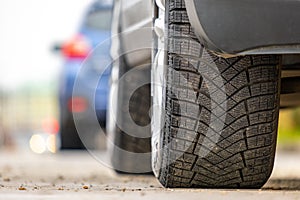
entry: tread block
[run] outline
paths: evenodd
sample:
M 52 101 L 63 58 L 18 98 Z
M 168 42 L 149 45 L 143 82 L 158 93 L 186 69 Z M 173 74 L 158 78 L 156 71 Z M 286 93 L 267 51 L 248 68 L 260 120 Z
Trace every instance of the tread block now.
M 168 187 L 259 188 L 266 182 L 272 169 L 276 143 L 279 102 L 280 70 L 278 66 L 280 58 L 274 55 L 243 56 L 224 59 L 205 49 L 197 39 L 191 26 L 185 9 L 184 0 L 166 0 L 167 11 L 166 15 L 168 28 L 166 43 L 168 68 L 166 74 L 166 118 L 163 141 L 164 146 L 162 160 L 168 166 L 162 169 L 158 178 L 163 185 Z M 225 95 L 226 100 L 221 106 L 216 104 Z M 222 80 L 223 85 L 219 85 L 216 81 Z M 219 112 L 213 112 L 214 108 Z

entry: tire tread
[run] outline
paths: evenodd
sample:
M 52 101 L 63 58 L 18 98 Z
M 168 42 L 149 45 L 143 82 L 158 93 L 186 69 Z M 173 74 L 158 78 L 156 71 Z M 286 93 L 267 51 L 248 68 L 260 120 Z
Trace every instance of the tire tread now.
M 190 25 L 185 7 L 184 0 L 167 0 L 167 21 L 168 31 L 167 36 L 168 64 L 166 90 L 166 120 L 163 132 L 162 142 L 165 147 L 162 151 L 162 162 L 166 164 L 161 170 L 158 179 L 166 187 L 243 188 L 261 188 L 268 179 L 272 171 L 276 145 L 278 115 L 279 111 L 279 97 L 280 79 L 279 56 L 271 55 L 248 56 L 223 59 L 204 49 L 197 39 Z M 208 126 L 211 119 L 212 100 L 210 97 L 208 87 L 203 78 L 197 71 L 202 66 L 201 60 L 212 60 L 220 72 L 225 85 L 227 105 L 225 125 L 221 133 Z M 197 154 L 201 148 L 208 148 L 213 142 L 206 134 L 207 130 L 211 130 L 221 137 L 214 148 L 205 157 L 201 157 Z M 208 81 L 213 82 L 214 76 Z M 223 116 L 216 116 L 219 120 Z M 185 84 L 183 78 L 187 80 Z

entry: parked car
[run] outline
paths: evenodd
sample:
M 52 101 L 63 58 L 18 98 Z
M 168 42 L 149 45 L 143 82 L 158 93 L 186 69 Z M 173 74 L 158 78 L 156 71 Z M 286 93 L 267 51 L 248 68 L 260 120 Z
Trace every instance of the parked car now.
M 261 188 L 268 179 L 272 171 L 275 154 L 279 108 L 299 105 L 299 84 L 300 42 L 300 4 L 297 0 L 287 1 L 218 1 L 194 0 L 116 0 L 114 8 L 114 26 L 113 33 L 119 33 L 119 37 L 112 42 L 112 57 L 120 61 L 114 64 L 113 71 L 119 72 L 112 75 L 112 88 L 117 88 L 117 106 L 127 105 L 121 99 L 126 99 L 133 81 L 118 83 L 131 69 L 143 70 L 143 66 L 151 66 L 152 78 L 151 84 L 152 104 L 143 102 L 142 100 L 150 102 L 150 90 L 144 90 L 134 103 L 129 102 L 130 114 L 126 119 L 134 115 L 138 122 L 147 119 L 151 107 L 152 118 L 151 129 L 138 132 L 141 136 L 148 132 L 149 138 L 141 137 L 131 129 L 121 130 L 115 127 L 123 126 L 124 116 L 112 121 L 113 116 L 129 115 L 120 109 L 110 110 L 108 135 L 114 140 L 115 147 L 110 148 L 112 164 L 118 170 L 129 172 L 145 172 L 151 163 L 155 175 L 164 187 L 244 188 Z M 141 79 L 150 78 L 150 67 L 140 74 Z M 152 159 L 148 153 L 145 157 L 132 156 L 146 153 L 152 151 Z M 128 164 L 124 161 L 135 164 Z M 151 34 L 154 29 L 155 34 Z
M 110 65 L 111 59 L 109 52 L 110 48 L 111 27 L 112 7 L 113 2 L 109 0 L 97 0 L 91 4 L 87 10 L 79 29 L 75 36 L 61 46 L 61 51 L 64 58 L 64 63 L 62 67 L 59 88 L 60 122 L 60 127 L 61 149 L 76 149 L 85 148 L 84 145 L 93 148 L 97 146 L 95 138 L 99 129 L 93 120 L 96 114 L 99 123 L 105 127 L 106 119 L 107 96 L 109 91 L 109 87 L 108 83 L 111 69 Z M 73 119 L 76 115 L 76 120 Z M 78 134 L 80 131 L 80 138 Z

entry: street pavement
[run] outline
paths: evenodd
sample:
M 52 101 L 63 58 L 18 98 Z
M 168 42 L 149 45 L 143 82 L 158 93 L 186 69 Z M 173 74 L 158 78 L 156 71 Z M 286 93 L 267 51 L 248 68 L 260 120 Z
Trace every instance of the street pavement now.
M 198 189 L 166 189 L 162 187 L 154 177 L 149 175 L 141 176 L 117 175 L 102 162 L 107 158 L 105 152 L 97 152 L 93 156 L 87 152 L 83 151 L 75 151 L 59 152 L 55 154 L 34 154 L 28 151 L 16 151 L 12 152 L 0 152 L 0 199 L 6 200 L 25 199 L 70 199 L 74 200 L 81 199 L 86 199 L 90 200 L 95 199 L 120 199 L 124 200 L 135 199 L 169 199 L 176 200 L 209 199 L 213 200 L 220 199 L 248 199 L 254 200 L 254 198 L 265 200 L 272 200 L 300 199 L 300 152 L 278 152 L 276 159 L 273 173 L 271 178 L 265 186 L 259 190 L 220 190 Z

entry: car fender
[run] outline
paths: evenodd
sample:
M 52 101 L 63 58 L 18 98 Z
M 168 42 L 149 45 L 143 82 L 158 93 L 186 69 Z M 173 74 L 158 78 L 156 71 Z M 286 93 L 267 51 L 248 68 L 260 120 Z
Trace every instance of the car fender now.
M 196 35 L 204 46 L 209 49 L 223 55 L 230 54 L 235 55 L 258 54 L 271 54 L 294 53 L 300 53 L 300 1 L 296 0 L 291 0 L 287 1 L 281 0 L 245 0 L 241 1 L 231 0 L 185 0 L 188 16 Z

